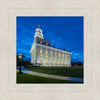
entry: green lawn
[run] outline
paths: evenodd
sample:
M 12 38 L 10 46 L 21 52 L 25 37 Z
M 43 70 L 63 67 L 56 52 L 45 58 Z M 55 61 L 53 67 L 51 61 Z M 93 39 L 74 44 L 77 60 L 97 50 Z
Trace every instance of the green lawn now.
M 59 80 L 50 78 L 46 78 L 32 75 L 26 74 L 22 73 L 24 74 L 18 74 L 17 72 L 17 83 L 81 83 L 81 82 L 67 81 L 63 80 Z
M 72 77 L 76 77 L 83 78 L 83 67 L 35 67 L 33 68 L 27 68 L 28 70 L 36 72 L 45 73 L 55 75 L 68 76 Z

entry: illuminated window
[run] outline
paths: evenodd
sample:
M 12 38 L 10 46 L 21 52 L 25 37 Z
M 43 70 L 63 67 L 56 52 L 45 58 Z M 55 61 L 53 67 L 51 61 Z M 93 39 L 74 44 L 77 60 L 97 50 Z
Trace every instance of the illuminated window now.
M 59 56 L 60 58 L 60 53 Z
M 52 60 L 51 63 L 52 65 Z
M 48 63 L 48 60 L 47 60 L 44 62 Z
M 48 54 L 47 50 L 46 52 L 46 56 Z
M 40 57 L 42 57 L 41 55 Z
M 55 58 L 56 60 L 56 57 Z
M 57 61 L 55 61 L 55 66 L 57 66 Z
M 40 63 L 42 63 L 42 60 L 40 60 Z
M 52 60 L 52 57 L 51 58 Z
M 42 40 L 40 43 L 42 44 Z
M 48 58 L 48 56 L 45 57 Z
M 65 57 L 67 58 L 67 54 Z
M 64 57 L 64 55 L 61 56 Z
M 40 54 L 42 54 L 42 50 L 40 50 Z
M 62 63 L 63 65 L 64 67 L 64 62 Z
M 48 43 L 45 44 L 48 45 Z
M 52 51 L 51 54 L 52 56 Z
M 57 56 L 57 53 L 55 53 L 55 56 Z

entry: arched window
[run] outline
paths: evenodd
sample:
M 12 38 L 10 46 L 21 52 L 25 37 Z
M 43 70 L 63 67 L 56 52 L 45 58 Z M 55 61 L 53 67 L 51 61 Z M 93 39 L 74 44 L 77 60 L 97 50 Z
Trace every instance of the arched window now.
M 51 56 L 53 54 L 51 51 Z
M 62 62 L 62 63 L 64 67 L 64 62 Z
M 65 55 L 65 58 L 67 58 L 67 55 Z
M 61 56 L 64 57 L 64 55 Z
M 42 64 L 42 60 L 40 60 L 40 64 Z
M 40 54 L 42 54 L 42 50 L 40 50 Z
M 48 60 L 47 60 L 44 62 L 48 63 Z
M 57 56 L 57 53 L 55 53 L 55 56 Z
M 55 64 L 57 64 L 57 61 L 55 61 Z
M 46 56 L 48 53 L 48 51 L 46 51 Z
M 40 43 L 42 44 L 42 40 Z
M 60 58 L 60 53 L 59 56 Z

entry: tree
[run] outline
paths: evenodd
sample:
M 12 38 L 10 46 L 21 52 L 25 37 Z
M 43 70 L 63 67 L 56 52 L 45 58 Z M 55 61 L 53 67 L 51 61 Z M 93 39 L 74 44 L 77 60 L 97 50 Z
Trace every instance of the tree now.
M 22 58 L 20 59 L 18 54 L 16 58 L 17 60 L 17 67 L 20 66 L 20 62 L 21 62 L 23 66 L 24 59 L 25 57 L 22 53 Z
M 74 66 L 80 66 L 84 64 L 81 62 L 71 62 L 71 65 Z

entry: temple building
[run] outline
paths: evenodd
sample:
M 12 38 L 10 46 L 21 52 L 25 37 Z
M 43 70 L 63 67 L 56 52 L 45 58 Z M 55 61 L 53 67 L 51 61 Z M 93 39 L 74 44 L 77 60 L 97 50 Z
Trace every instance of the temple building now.
M 47 40 L 46 41 L 43 37 L 42 31 L 38 25 L 38 28 L 36 28 L 35 36 L 34 37 L 34 41 L 33 43 L 30 51 L 31 55 L 31 63 L 32 63 L 37 66 L 49 66 L 53 67 L 51 66 L 55 67 L 53 66 L 57 67 L 55 66 L 60 67 L 70 67 L 71 65 L 71 52 L 66 51 L 58 48 L 56 48 L 53 46 L 51 46 L 51 42 Z

